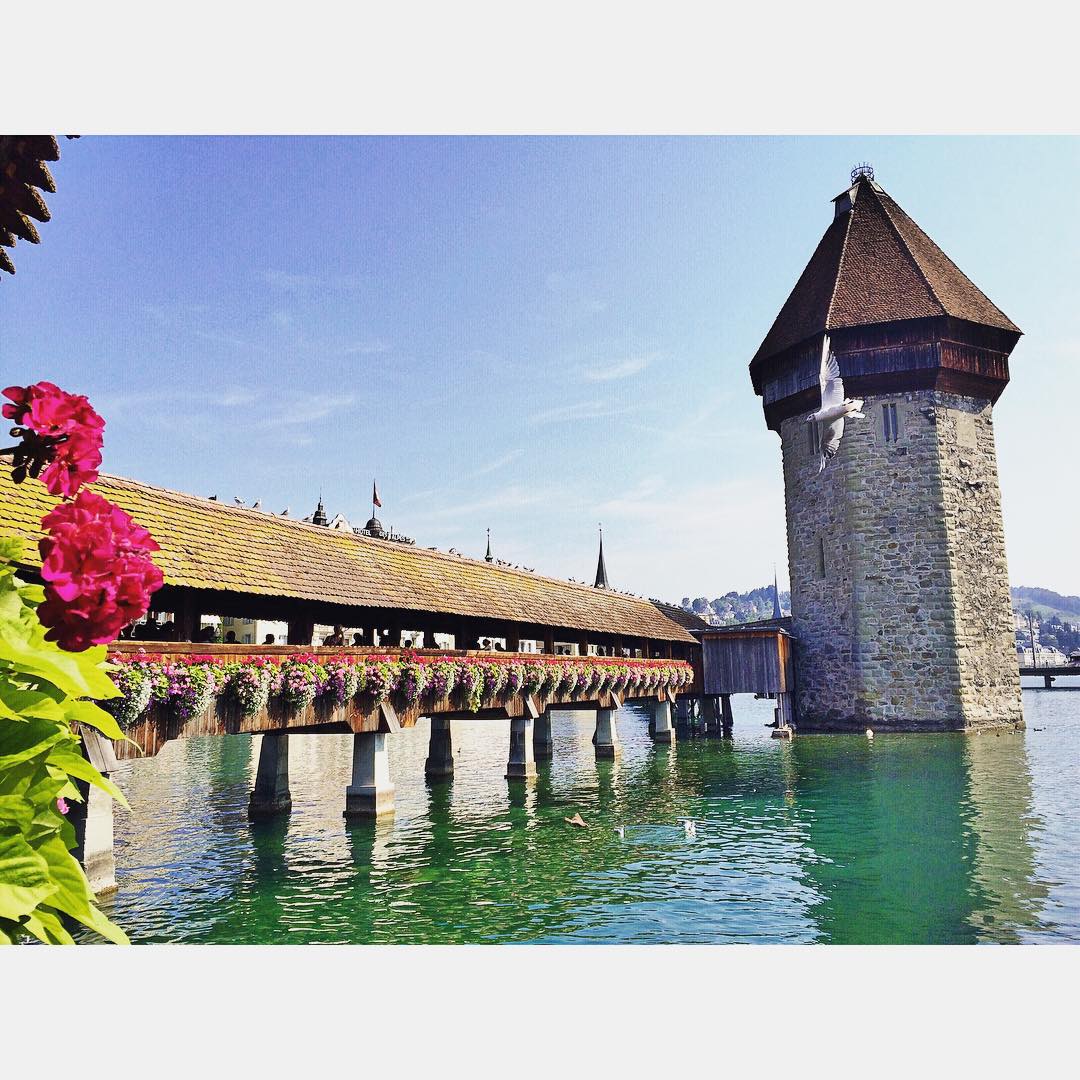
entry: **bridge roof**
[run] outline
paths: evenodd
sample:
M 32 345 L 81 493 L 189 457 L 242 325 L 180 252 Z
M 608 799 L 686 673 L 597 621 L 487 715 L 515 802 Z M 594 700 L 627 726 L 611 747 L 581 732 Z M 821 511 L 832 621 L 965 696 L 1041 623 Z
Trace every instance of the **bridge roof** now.
M 835 198 L 836 214 L 750 364 L 752 373 L 763 361 L 828 330 L 944 315 L 1019 334 L 1019 328 L 994 305 L 874 180 L 860 175 L 852 187 Z
M 169 585 L 250 595 L 291 598 L 340 605 L 461 615 L 660 640 L 694 642 L 694 637 L 647 600 L 405 544 L 361 536 L 103 474 L 91 489 L 119 505 L 150 531 L 163 549 L 154 556 Z M 38 522 L 57 502 L 37 480 L 14 485 L 8 468 L 0 464 L 0 535 L 14 533 L 28 539 L 27 566 L 40 566 L 36 543 L 42 534 Z

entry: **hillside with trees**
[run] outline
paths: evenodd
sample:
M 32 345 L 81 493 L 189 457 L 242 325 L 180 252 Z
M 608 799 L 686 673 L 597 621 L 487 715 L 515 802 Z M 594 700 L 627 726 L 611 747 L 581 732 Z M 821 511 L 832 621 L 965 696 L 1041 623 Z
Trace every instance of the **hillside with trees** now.
M 719 598 L 711 599 L 701 597 L 693 599 L 685 596 L 680 603 L 684 610 L 690 611 L 711 622 L 722 625 L 747 622 L 771 618 L 773 614 L 773 587 L 771 584 L 743 593 L 732 591 Z M 784 614 L 790 613 L 790 592 L 780 591 L 780 602 Z

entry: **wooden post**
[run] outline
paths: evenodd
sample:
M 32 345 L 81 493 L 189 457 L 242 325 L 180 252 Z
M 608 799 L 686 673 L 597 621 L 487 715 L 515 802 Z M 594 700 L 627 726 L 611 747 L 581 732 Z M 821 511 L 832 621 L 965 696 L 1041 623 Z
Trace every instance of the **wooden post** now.
M 722 735 L 730 737 L 733 727 L 733 717 L 730 696 L 730 694 L 720 694 L 721 706 L 721 721 Z
M 550 708 L 543 711 L 534 722 L 534 734 L 533 738 L 534 758 L 538 761 L 547 761 L 553 759 L 552 725 Z
M 546 627 L 544 631 L 544 652 L 547 654 L 554 654 L 555 650 L 554 639 L 554 631 L 552 627 Z
M 314 620 L 308 617 L 298 617 L 288 621 L 288 644 L 294 645 L 311 646 L 314 633 Z
M 178 641 L 195 642 L 198 637 L 201 614 L 195 599 L 191 592 L 185 589 L 180 594 L 175 615 Z

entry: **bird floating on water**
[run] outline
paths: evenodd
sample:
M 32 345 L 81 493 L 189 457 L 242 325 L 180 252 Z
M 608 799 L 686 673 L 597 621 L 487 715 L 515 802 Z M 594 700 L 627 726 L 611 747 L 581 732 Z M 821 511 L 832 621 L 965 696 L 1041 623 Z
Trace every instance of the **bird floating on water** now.
M 625 834 L 625 830 L 623 826 L 617 826 L 614 830 L 617 835 L 621 838 L 624 838 Z
M 862 411 L 863 399 L 848 400 L 844 395 L 844 387 L 836 358 L 831 349 L 828 333 L 823 342 L 819 379 L 821 394 L 821 404 L 819 409 L 807 418 L 807 422 L 817 424 L 820 455 L 819 474 L 837 452 L 844 432 L 845 418 L 859 419 L 866 418 Z
M 680 819 L 684 826 L 685 835 L 689 838 L 696 837 L 696 823 L 691 819 Z
M 564 817 L 564 821 L 569 824 L 585 828 L 589 827 L 587 823 L 582 819 L 579 813 L 575 813 L 574 817 Z
M 867 728 L 865 733 L 867 738 L 872 740 L 874 737 L 874 733 L 871 728 Z

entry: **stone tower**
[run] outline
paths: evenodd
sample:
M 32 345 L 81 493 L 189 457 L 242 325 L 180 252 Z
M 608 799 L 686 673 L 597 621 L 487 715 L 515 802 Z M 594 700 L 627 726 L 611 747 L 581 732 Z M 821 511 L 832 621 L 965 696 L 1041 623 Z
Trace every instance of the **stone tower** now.
M 782 437 L 793 632 L 796 639 L 796 722 L 799 730 L 975 730 L 1023 723 L 991 410 L 1009 380 L 1008 357 L 1022 333 L 945 255 L 863 168 L 854 172 L 852 186 L 835 199 L 835 216 L 749 367 L 769 427 Z M 824 333 L 828 332 L 849 398 L 865 398 L 866 420 L 849 420 L 837 455 L 819 475 L 815 426 L 803 421 L 819 404 L 819 367 Z

